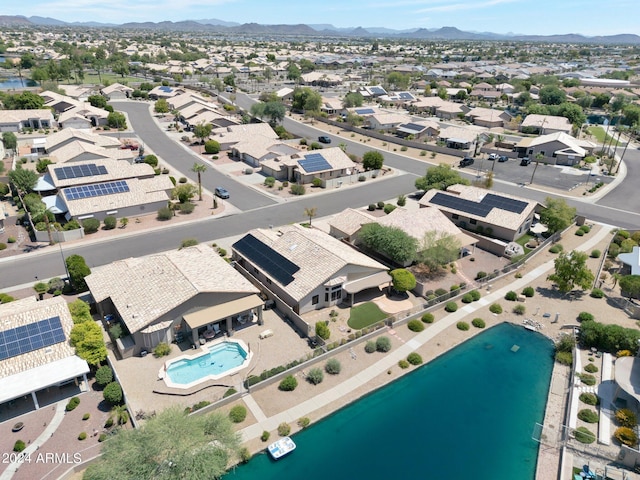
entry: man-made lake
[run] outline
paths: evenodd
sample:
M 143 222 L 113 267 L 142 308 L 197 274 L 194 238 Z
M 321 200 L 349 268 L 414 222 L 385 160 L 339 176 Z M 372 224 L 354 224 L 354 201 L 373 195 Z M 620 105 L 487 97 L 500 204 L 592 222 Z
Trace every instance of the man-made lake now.
M 19 77 L 4 77 L 0 76 L 0 89 L 16 89 L 28 87 L 34 87 L 38 85 L 35 81 L 25 78 L 20 79 Z
M 363 477 L 368 480 L 428 478 L 454 480 L 532 480 L 535 476 L 538 445 L 531 437 L 537 421 L 542 423 L 553 365 L 553 346 L 551 341 L 542 335 L 505 323 L 488 330 L 410 374 L 348 406 L 296 435 L 297 450 L 276 462 L 266 454 L 257 455 L 246 465 L 240 466 L 225 476 L 225 480 L 315 479 L 350 480 Z M 277 439 L 273 433 L 269 443 Z

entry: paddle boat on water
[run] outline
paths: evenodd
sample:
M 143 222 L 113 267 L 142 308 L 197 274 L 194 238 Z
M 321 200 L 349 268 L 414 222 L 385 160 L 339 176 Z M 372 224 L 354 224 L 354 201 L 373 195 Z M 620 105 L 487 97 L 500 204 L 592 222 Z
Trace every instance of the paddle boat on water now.
M 272 458 L 276 460 L 284 456 L 293 451 L 296 447 L 296 445 L 291 438 L 287 436 L 280 439 L 272 443 L 268 446 L 268 450 Z

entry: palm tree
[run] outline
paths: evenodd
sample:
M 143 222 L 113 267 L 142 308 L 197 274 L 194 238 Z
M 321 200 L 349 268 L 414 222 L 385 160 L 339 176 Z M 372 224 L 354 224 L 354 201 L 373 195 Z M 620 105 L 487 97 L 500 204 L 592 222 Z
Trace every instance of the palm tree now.
M 195 173 L 197 173 L 198 179 L 198 183 L 199 201 L 202 201 L 202 191 L 201 174 L 205 172 L 207 170 L 207 166 L 204 164 L 196 162 L 193 166 L 191 170 Z
M 317 208 L 315 207 L 306 207 L 304 211 L 305 216 L 308 216 L 309 218 L 309 226 L 311 226 L 312 222 L 312 218 L 316 216 L 317 212 Z
M 613 280 L 614 281 L 613 288 L 615 288 L 618 282 L 622 277 L 623 275 L 617 272 L 611 275 L 611 277 Z
M 112 418 L 114 418 L 114 422 L 118 425 L 122 425 L 126 424 L 129 420 L 129 416 L 126 405 L 117 405 L 112 408 L 110 413 Z
M 531 177 L 530 184 L 533 184 L 534 176 L 535 174 L 540 161 L 544 159 L 544 155 L 540 152 L 535 155 L 535 157 L 536 163 Z

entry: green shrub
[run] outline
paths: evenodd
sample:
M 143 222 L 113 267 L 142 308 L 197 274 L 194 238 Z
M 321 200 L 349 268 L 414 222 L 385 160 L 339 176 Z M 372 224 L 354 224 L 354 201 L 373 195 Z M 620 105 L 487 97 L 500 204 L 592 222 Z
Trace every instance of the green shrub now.
M 487 275 L 487 273 L 483 271 L 478 271 L 475 278 L 477 280 L 479 280 L 486 277 Z
M 490 312 L 496 314 L 500 314 L 504 311 L 503 310 L 500 304 L 494 303 L 489 308 Z
M 604 297 L 605 295 L 605 294 L 601 289 L 595 288 L 590 292 L 590 296 L 593 298 L 599 299 Z
M 624 444 L 630 447 L 634 447 L 638 443 L 638 439 L 637 435 L 633 429 L 628 427 L 618 427 L 614 433 L 614 437 L 619 441 Z
M 596 384 L 596 379 L 594 375 L 588 374 L 578 374 L 578 376 L 584 385 L 593 386 Z
M 582 443 L 587 444 L 591 444 L 596 440 L 596 436 L 590 430 L 585 427 L 579 427 L 574 430 L 574 435 L 576 440 Z
M 289 435 L 291 431 L 291 428 L 289 424 L 285 422 L 284 422 L 280 424 L 279 425 L 277 430 L 279 435 L 284 437 Z
M 104 226 L 106 230 L 116 229 L 115 228 L 117 224 L 117 219 L 113 216 L 106 216 L 103 222 Z
M 237 390 L 234 388 L 230 388 L 228 389 L 227 389 L 223 396 L 223 398 L 224 398 L 228 397 L 237 393 Z
M 464 331 L 470 330 L 469 329 L 470 327 L 468 323 L 463 321 L 459 321 L 461 322 L 457 322 L 456 326 L 459 330 Z
M 192 406 L 191 411 L 195 411 L 199 410 L 208 406 L 211 402 L 205 400 L 201 400 L 203 401 L 198 402 Z
M 414 332 L 420 332 L 424 330 L 424 325 L 420 320 L 414 319 L 409 321 L 407 325 L 409 329 L 410 330 Z
M 311 423 L 309 418 L 307 417 L 303 417 L 299 419 L 297 423 L 299 427 L 303 429 L 308 427 L 310 424 Z
M 595 394 L 584 392 L 586 393 L 581 393 L 579 397 L 579 400 L 588 405 L 594 406 L 598 404 L 598 398 Z
M 583 232 L 583 234 L 585 234 L 589 233 L 591 228 L 587 225 L 583 225 L 579 227 L 579 230 Z
M 86 234 L 89 234 L 97 232 L 100 227 L 100 221 L 94 218 L 89 218 L 82 221 L 82 225 Z
M 398 365 L 401 369 L 405 369 L 409 367 L 409 364 L 407 360 L 406 360 L 403 359 L 398 362 Z
M 446 290 L 442 288 L 437 288 L 434 293 L 436 296 L 437 297 L 441 297 L 448 293 L 447 290 Z
M 169 207 L 161 207 L 157 212 L 157 219 L 162 221 L 166 221 L 171 219 L 173 217 L 173 213 Z
M 87 437 L 87 433 L 85 432 L 81 432 L 78 436 L 78 440 L 82 441 L 86 439 Z
M 369 204 L 368 207 L 368 211 L 372 211 L 376 210 L 376 205 L 374 204 Z
M 529 286 L 523 289 L 522 294 L 526 297 L 530 298 L 534 296 L 535 295 L 535 291 L 533 287 Z
M 597 249 L 593 249 L 595 250 L 592 250 L 590 255 L 591 255 L 592 258 L 599 258 L 601 255 L 601 251 Z
M 588 321 L 592 321 L 595 319 L 594 315 L 588 312 L 580 312 L 577 318 L 577 319 L 579 322 Z
M 427 323 L 429 324 L 434 322 L 434 315 L 431 313 L 424 313 L 421 318 L 422 322 Z
M 315 177 L 312 181 L 312 186 L 317 188 L 322 186 L 322 179 Z
M 268 187 L 268 188 L 272 188 L 275 184 L 276 180 L 274 177 L 270 176 L 268 177 L 266 177 L 264 181 L 264 185 Z
M 557 351 L 555 355 L 555 359 L 559 364 L 568 366 L 572 365 L 573 361 L 573 357 L 572 352 L 561 351 Z
M 182 184 L 187 183 L 188 179 L 185 177 L 180 177 L 178 181 L 178 182 Z
M 205 152 L 205 153 L 210 154 L 218 154 L 220 151 L 220 145 L 218 141 L 211 139 L 206 141 L 204 146 Z
M 248 463 L 251 459 L 252 458 L 252 454 L 251 453 L 247 447 L 241 447 L 239 453 L 239 458 L 241 463 L 244 464 Z
M 423 362 L 422 358 L 418 353 L 412 352 L 407 357 L 407 362 L 414 366 L 422 364 Z
M 467 293 L 462 296 L 461 301 L 466 304 L 474 302 L 473 301 L 473 296 L 469 293 Z
M 508 291 L 505 296 L 505 299 L 508 301 L 516 301 L 518 296 L 516 292 L 514 291 Z
M 457 284 L 452 284 L 450 288 L 450 292 L 455 292 L 457 295 L 457 291 L 460 290 L 461 286 Z M 456 268 L 452 265 L 452 273 L 456 273 L 453 270 Z
M 599 416 L 597 412 L 593 410 L 589 409 L 583 409 L 578 412 L 578 418 L 583 421 L 589 423 L 597 423 L 599 420 Z
M 16 241 L 17 241 L 15 237 L 11 236 L 9 236 L 7 240 L 7 241 L 9 244 L 16 243 Z
M 472 321 L 472 325 L 477 328 L 485 328 L 486 324 L 484 320 L 481 318 L 474 318 Z
M 17 440 L 14 444 L 13 451 L 16 452 L 22 452 L 24 449 L 25 451 L 26 446 L 25 442 L 21 440 Z
M 98 438 L 98 442 L 102 443 L 103 442 L 107 439 L 107 434 L 103 433 L 101 433 Z
M 95 377 L 97 383 L 101 386 L 105 386 L 113 381 L 113 372 L 110 366 L 104 365 L 99 368 L 96 372 Z
M 337 359 L 333 358 L 327 361 L 325 365 L 325 370 L 328 374 L 335 375 L 339 374 L 341 371 L 341 364 Z
M 114 423 L 114 419 L 111 417 L 109 417 L 105 422 L 104 427 L 106 428 L 110 428 L 112 427 Z
M 385 214 L 389 214 L 396 209 L 396 206 L 392 204 L 386 204 L 383 209 L 383 210 Z
M 292 375 L 288 375 L 281 381 L 278 388 L 282 391 L 293 391 L 297 387 L 298 383 L 296 378 Z
M 0 242 L 0 251 L 5 250 L 7 247 L 8 246 L 4 243 Z
M 454 302 L 447 302 L 445 306 L 445 311 L 446 311 L 450 313 L 457 311 L 458 307 L 456 303 Z
M 584 236 L 585 232 L 583 230 L 579 229 L 577 231 L 576 229 L 575 235 L 580 237 Z
M 472 296 L 474 302 L 480 300 L 481 296 L 481 293 L 477 290 L 473 290 L 468 293 Z
M 306 377 L 307 381 L 314 385 L 318 385 L 319 384 L 323 381 L 324 377 L 323 371 L 319 368 L 314 368 L 309 371 L 309 372 Z
M 240 423 L 245 420 L 247 415 L 247 411 L 245 407 L 241 405 L 237 405 L 232 407 L 229 413 L 230 420 L 234 423 Z
M 330 336 L 330 330 L 325 321 L 320 321 L 315 323 L 315 331 L 316 335 L 324 340 L 327 340 Z
M 376 350 L 380 352 L 387 352 L 391 350 L 391 342 L 389 338 L 384 336 L 377 338 L 376 343 Z
M 521 303 L 515 305 L 512 310 L 513 313 L 518 315 L 522 315 L 525 313 L 526 309 L 525 305 Z
M 379 209 L 383 209 L 385 205 L 385 202 L 381 201 L 377 202 L 377 208 Z
M 298 184 L 292 184 L 290 187 L 290 192 L 291 194 L 300 196 L 305 194 L 306 193 L 306 189 L 304 185 Z
M 165 342 L 161 342 L 154 348 L 153 352 L 154 356 L 159 358 L 160 357 L 166 356 L 170 354 L 171 352 L 171 346 Z
M 372 353 L 376 351 L 376 343 L 373 341 L 367 341 L 365 345 L 364 349 L 366 353 Z
M 629 409 L 624 408 L 616 411 L 615 416 L 617 421 L 619 425 L 623 427 L 634 428 L 637 426 L 637 419 L 636 415 L 633 411 Z
M 106 401 L 114 405 L 120 404 L 121 400 L 122 402 L 123 394 L 120 384 L 116 381 L 110 383 L 104 388 L 103 392 L 103 396 Z
M 184 202 L 186 203 L 179 204 L 180 213 L 183 214 L 192 214 L 195 209 L 195 204 L 191 202 Z
M 77 397 L 72 397 L 68 402 L 65 408 L 66 411 L 73 411 L 80 403 L 80 399 Z
M 563 247 L 561 244 L 557 243 L 558 244 L 554 244 L 551 248 L 550 246 L 549 252 L 556 254 L 561 252 L 562 250 L 563 252 Z
M 598 367 L 591 363 L 588 363 L 584 368 L 585 371 L 589 373 L 595 373 L 599 371 Z
M 82 418 L 83 421 L 85 421 L 89 419 L 90 417 L 90 413 L 85 413 Z
M 270 432 L 268 431 L 263 431 L 261 437 L 260 437 L 263 442 L 267 442 L 269 440 L 270 436 Z

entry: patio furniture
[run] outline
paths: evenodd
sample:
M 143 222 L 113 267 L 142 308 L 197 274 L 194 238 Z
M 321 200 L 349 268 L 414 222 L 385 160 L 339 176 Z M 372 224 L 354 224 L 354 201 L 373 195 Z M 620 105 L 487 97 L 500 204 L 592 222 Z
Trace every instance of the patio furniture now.
M 274 335 L 274 333 L 272 330 L 268 329 L 259 334 L 259 338 L 261 339 L 265 339 Z

